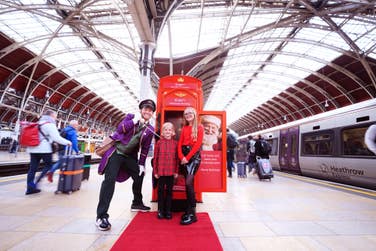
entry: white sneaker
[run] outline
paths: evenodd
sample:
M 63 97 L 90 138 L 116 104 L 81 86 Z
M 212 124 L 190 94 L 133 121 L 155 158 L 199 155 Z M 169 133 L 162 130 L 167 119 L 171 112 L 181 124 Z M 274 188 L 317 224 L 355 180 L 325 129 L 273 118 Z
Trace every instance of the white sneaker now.
M 98 218 L 95 223 L 98 229 L 102 231 L 106 231 L 110 229 L 111 228 L 111 224 L 109 222 L 107 218 Z

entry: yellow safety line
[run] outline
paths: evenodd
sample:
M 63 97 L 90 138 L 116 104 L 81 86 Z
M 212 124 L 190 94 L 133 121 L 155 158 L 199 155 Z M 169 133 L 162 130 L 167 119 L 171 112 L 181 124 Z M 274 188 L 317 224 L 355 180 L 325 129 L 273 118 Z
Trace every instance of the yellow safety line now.
M 344 186 L 331 184 L 327 182 L 315 180 L 307 177 L 303 177 L 301 176 L 284 173 L 278 172 L 283 176 L 284 176 L 292 178 L 310 182 L 315 183 L 321 184 L 323 185 L 337 188 L 350 191 L 367 195 L 374 197 L 376 197 L 376 192 L 369 192 L 357 189 L 351 188 Z
M 4 182 L 18 180 L 25 179 L 25 177 L 12 177 L 14 178 L 0 179 L 0 182 Z

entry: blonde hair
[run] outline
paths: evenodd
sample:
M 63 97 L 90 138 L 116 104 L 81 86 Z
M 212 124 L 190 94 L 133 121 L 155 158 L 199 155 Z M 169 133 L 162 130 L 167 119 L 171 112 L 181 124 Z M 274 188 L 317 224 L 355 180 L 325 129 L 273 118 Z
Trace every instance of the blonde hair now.
M 173 132 L 172 135 L 173 136 L 175 136 L 176 132 L 175 134 L 175 129 L 174 125 L 170 122 L 166 122 L 162 125 L 161 132 L 161 136 L 165 137 L 165 135 L 163 133 L 164 129 L 169 126 L 171 127 Z
M 187 107 L 184 111 L 184 113 L 189 112 L 193 112 L 194 116 L 193 122 L 192 125 L 192 132 L 191 137 L 195 140 L 197 140 L 198 130 L 198 123 L 197 112 L 195 108 L 191 107 Z M 185 124 L 185 125 L 189 125 L 189 123 L 184 116 Z

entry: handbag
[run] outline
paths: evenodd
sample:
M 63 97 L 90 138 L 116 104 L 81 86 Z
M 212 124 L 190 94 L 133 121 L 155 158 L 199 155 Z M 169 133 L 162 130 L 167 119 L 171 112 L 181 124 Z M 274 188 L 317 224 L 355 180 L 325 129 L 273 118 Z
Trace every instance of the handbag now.
M 98 156 L 103 157 L 103 156 L 107 150 L 108 151 L 113 145 L 114 147 L 115 142 L 112 138 L 108 137 L 103 140 L 102 145 L 96 148 L 95 152 Z
M 141 137 L 144 131 L 145 125 L 140 125 L 142 126 L 139 126 L 135 132 L 135 133 L 127 144 L 124 144 L 119 141 L 115 143 L 115 148 L 116 146 L 117 153 L 124 155 L 130 155 L 138 152 Z
M 187 173 L 190 174 L 194 175 L 196 173 L 201 162 L 201 158 L 200 151 L 199 149 L 191 158 L 189 162 L 183 166 L 187 167 L 186 168 Z M 189 146 L 182 146 L 182 152 L 184 156 L 188 155 L 189 151 L 190 153 L 191 147 Z

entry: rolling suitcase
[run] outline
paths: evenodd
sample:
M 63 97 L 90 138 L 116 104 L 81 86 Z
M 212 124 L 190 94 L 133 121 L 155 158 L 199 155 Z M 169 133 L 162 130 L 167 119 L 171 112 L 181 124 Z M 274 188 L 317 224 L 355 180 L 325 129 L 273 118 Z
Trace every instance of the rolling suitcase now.
M 246 167 L 245 162 L 237 162 L 237 170 L 238 178 L 246 178 L 247 176 Z
M 84 155 L 72 155 L 72 147 L 67 147 L 64 154 L 61 166 L 58 184 L 57 191 L 54 193 L 67 193 L 69 194 L 80 189 L 82 178 L 83 171 Z
M 270 180 L 274 177 L 273 172 L 270 161 L 271 160 L 267 159 L 258 158 L 257 161 L 257 172 L 259 179 L 259 180 L 268 179 Z

